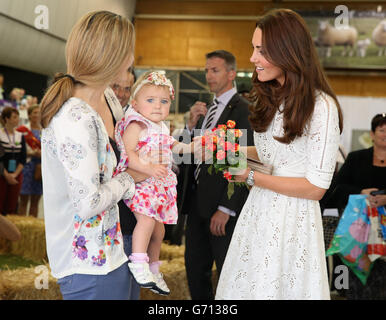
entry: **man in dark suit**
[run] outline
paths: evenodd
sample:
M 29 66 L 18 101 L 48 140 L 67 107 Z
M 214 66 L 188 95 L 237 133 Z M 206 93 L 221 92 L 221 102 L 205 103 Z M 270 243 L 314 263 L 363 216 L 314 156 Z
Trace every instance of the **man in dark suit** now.
M 192 299 L 214 299 L 213 290 L 211 280 L 213 262 L 215 261 L 218 274 L 220 273 L 238 216 L 247 198 L 249 192 L 246 186 L 236 187 L 233 196 L 228 200 L 227 191 L 228 183 L 223 177 L 222 173 L 209 175 L 208 170 L 208 164 L 203 164 L 182 165 L 180 174 L 183 178 L 179 186 L 179 200 L 180 212 L 188 214 L 186 229 L 186 244 L 185 259 L 188 282 Z M 236 63 L 235 58 L 230 52 L 219 50 L 207 54 L 205 71 L 208 85 L 215 96 L 213 105 L 207 108 L 205 103 L 197 101 L 190 110 L 190 118 L 187 124 L 187 128 L 193 137 L 193 132 L 197 135 L 202 134 L 202 130 L 211 129 L 230 120 L 235 120 L 237 129 L 244 129 L 244 140 L 248 141 L 248 145 L 253 145 L 253 134 L 248 119 L 248 102 L 239 95 L 233 85 L 236 74 Z

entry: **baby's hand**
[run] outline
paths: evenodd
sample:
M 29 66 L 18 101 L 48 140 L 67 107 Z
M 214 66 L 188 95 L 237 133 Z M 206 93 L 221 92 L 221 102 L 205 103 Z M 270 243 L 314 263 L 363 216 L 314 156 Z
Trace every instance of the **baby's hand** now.
M 150 169 L 149 172 L 150 175 L 157 179 L 163 178 L 167 176 L 168 175 L 168 171 L 165 165 L 157 164 L 149 164 Z
M 204 136 L 197 136 L 193 138 L 193 142 L 190 144 L 193 144 L 193 147 L 194 157 L 202 162 L 206 162 L 211 163 L 211 162 L 213 158 L 213 152 L 212 152 L 205 148 L 205 146 L 202 141 L 203 137 Z

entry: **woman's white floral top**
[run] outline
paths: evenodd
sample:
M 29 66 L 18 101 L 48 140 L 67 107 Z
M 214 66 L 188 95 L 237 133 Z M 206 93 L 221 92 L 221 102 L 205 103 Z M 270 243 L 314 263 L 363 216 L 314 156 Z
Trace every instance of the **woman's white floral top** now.
M 85 102 L 77 98 L 73 97 L 64 103 L 60 110 L 52 119 L 48 127 L 42 130 L 42 166 L 44 210 L 48 259 L 54 277 L 59 278 L 76 273 L 89 274 L 106 274 L 122 265 L 128 258 L 124 255 L 117 202 L 122 198 L 131 198 L 135 190 L 135 184 L 130 175 L 124 172 L 112 178 L 112 174 L 117 162 L 102 120 L 96 111 Z

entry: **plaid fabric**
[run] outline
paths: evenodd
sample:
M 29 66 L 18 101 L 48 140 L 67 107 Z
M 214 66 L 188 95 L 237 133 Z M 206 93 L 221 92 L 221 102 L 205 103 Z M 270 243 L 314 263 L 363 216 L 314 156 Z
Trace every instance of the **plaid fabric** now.
M 329 216 L 324 216 L 322 217 L 324 236 L 325 245 L 325 249 L 326 251 L 329 247 L 338 224 L 340 218 L 339 217 Z

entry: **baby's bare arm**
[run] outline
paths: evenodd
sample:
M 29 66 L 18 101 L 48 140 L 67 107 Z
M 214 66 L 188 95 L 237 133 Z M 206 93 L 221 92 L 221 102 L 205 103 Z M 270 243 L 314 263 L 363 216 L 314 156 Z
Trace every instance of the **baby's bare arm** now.
M 122 138 L 124 143 L 125 148 L 128 158 L 128 166 L 129 168 L 142 173 L 159 178 L 167 175 L 167 170 L 165 166 L 158 164 L 153 164 L 148 162 L 146 157 L 141 157 L 140 153 L 136 152 L 137 143 L 138 145 L 140 135 L 143 130 L 146 130 L 145 126 L 138 122 L 131 122 L 126 128 Z

